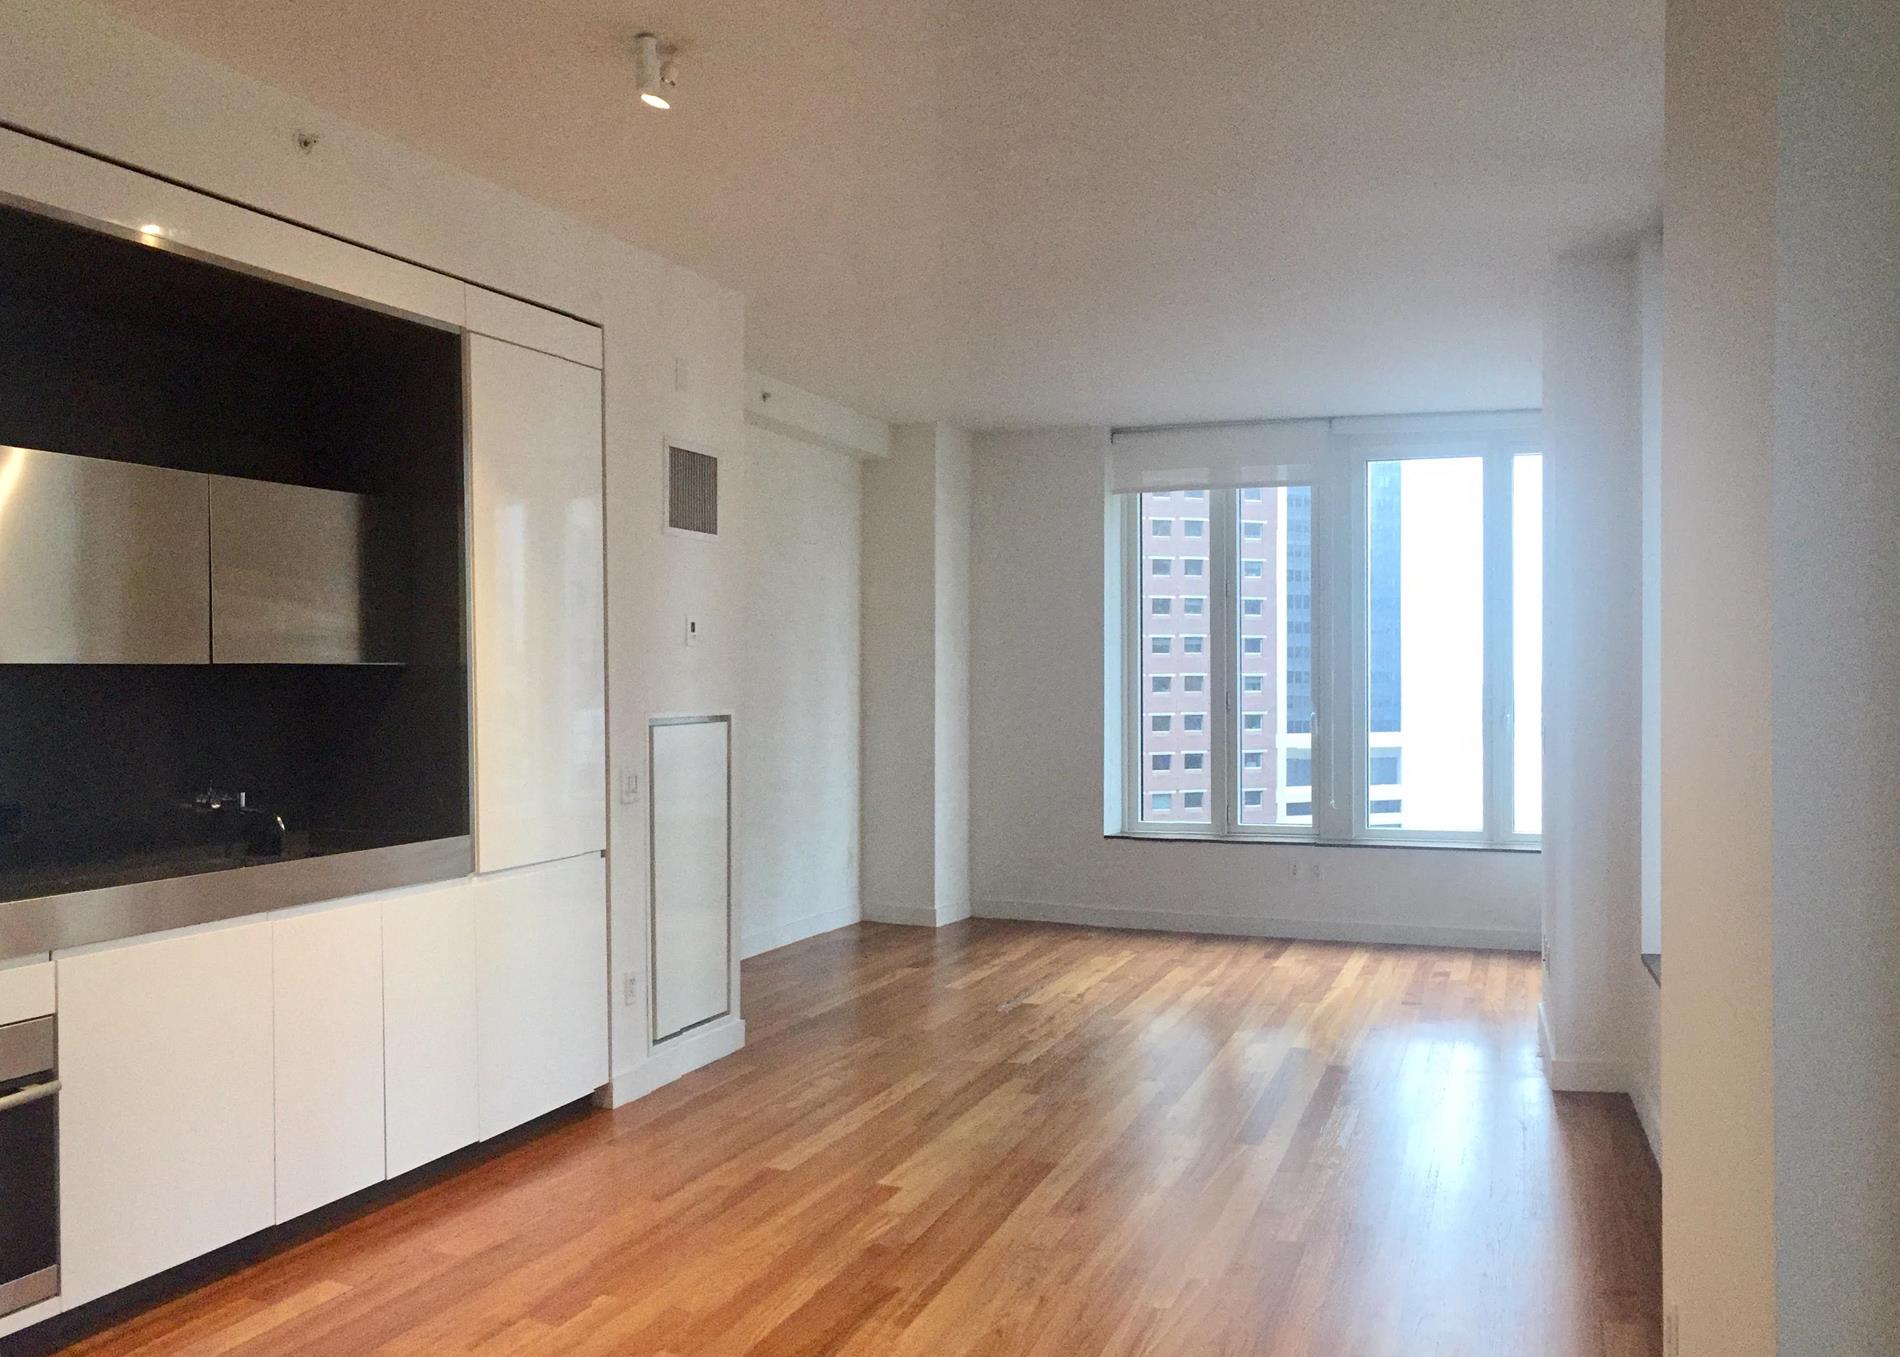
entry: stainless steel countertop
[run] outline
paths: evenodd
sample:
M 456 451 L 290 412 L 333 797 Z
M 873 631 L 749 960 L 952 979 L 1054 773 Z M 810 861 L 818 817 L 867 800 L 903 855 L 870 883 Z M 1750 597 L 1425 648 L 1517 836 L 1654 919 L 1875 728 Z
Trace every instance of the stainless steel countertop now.
M 402 887 L 456 879 L 473 872 L 472 837 L 466 836 L 258 863 L 189 875 L 0 902 L 0 961 Z

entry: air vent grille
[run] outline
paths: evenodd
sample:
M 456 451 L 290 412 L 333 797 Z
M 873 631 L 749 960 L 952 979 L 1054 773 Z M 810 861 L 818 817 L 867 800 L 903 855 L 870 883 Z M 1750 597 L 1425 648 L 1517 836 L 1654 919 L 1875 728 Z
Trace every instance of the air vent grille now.
M 674 529 L 715 536 L 718 530 L 718 458 L 673 445 L 668 450 L 669 493 L 668 525 Z

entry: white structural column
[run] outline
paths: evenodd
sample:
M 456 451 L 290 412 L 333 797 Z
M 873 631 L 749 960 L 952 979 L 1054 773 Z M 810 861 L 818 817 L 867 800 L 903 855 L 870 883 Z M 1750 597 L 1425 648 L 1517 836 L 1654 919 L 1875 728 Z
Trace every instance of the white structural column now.
M 1548 1074 L 1555 1089 L 1630 1091 L 1633 1038 L 1629 1016 L 1646 995 L 1633 991 L 1638 983 L 1653 986 L 1639 961 L 1639 781 L 1641 634 L 1641 349 L 1637 240 L 1561 259 L 1548 302 L 1544 349 L 1548 580 L 1545 617 L 1544 931 L 1548 965 L 1542 1015 Z
M 1900 416 L 1900 8 L 1891 0 L 1783 0 L 1779 49 L 1773 505 L 1774 1177 L 1779 1357 L 1900 1353 L 1900 1142 L 1893 1130 L 1900 1103 Z
M 862 905 L 866 919 L 936 926 L 969 916 L 969 614 L 971 439 L 966 433 L 941 425 L 908 425 L 895 430 L 891 457 L 864 467 L 862 552 L 863 736 Z

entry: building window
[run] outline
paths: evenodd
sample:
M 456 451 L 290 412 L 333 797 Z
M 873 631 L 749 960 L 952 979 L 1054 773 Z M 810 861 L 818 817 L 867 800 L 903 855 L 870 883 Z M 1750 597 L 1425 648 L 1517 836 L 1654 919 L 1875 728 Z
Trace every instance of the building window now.
M 1172 511 L 1147 513 L 1152 497 L 1129 493 L 1124 522 L 1124 626 L 1138 701 L 1202 707 L 1170 713 L 1172 727 L 1156 732 L 1140 710 L 1119 716 L 1141 737 L 1126 755 L 1124 825 L 1145 815 L 1148 740 L 1166 735 L 1172 776 L 1196 778 L 1194 787 L 1170 786 L 1169 818 L 1193 820 L 1218 836 L 1535 845 L 1541 830 L 1541 646 L 1545 497 L 1536 417 L 1532 415 L 1332 421 L 1314 482 L 1171 492 Z M 1197 632 L 1170 632 L 1155 654 L 1212 658 L 1206 674 L 1149 674 L 1146 587 L 1155 561 L 1194 587 L 1159 616 L 1205 619 Z M 1151 518 L 1171 518 L 1173 534 L 1212 554 L 1190 556 L 1146 550 Z
M 1149 532 L 1152 537 L 1164 537 L 1172 535 L 1173 520 L 1166 518 L 1152 518 L 1149 523 Z
M 1150 635 L 1150 654 L 1165 655 L 1170 653 L 1172 648 L 1172 636 L 1164 634 Z
M 1151 597 L 1150 602 L 1150 614 L 1157 616 L 1166 616 L 1171 614 L 1173 601 L 1170 597 Z
M 1151 562 L 1151 573 L 1155 576 L 1171 576 L 1173 568 L 1173 562 L 1171 558 L 1163 557 L 1154 557 Z
M 1168 792 L 1152 793 L 1149 799 L 1149 810 L 1158 815 L 1164 815 L 1171 811 L 1173 804 L 1173 794 Z
M 1150 732 L 1158 734 L 1166 734 L 1172 729 L 1172 716 L 1167 714 L 1157 714 L 1150 717 Z
M 1151 756 L 1151 767 L 1153 771 L 1161 772 L 1170 770 L 1172 763 L 1172 753 L 1156 753 Z
M 1172 675 L 1152 675 L 1150 679 L 1151 692 L 1157 694 L 1165 694 L 1172 691 Z

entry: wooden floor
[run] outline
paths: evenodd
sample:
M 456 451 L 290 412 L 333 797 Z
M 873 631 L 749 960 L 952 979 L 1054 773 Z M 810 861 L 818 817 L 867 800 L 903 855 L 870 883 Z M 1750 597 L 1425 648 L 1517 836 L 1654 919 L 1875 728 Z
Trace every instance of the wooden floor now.
M 577 1117 L 482 1164 L 82 1342 L 80 1353 L 325 1354 L 418 1353 L 992 1357 L 1092 1354 L 1549 1357 L 1660 1353 L 1658 1178 L 1623 1098 L 1549 1094 L 1534 1059 L 1537 962 L 1524 956 L 1146 935 L 984 922 L 937 931 L 861 925 L 746 963 L 747 1050 L 621 1111 Z

